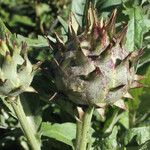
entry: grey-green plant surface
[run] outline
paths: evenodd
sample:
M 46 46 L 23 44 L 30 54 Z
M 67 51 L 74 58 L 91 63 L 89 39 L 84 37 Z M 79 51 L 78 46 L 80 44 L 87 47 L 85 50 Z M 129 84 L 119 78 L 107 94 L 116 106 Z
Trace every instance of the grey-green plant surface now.
M 83 129 L 89 129 L 90 140 L 85 138 L 88 142 L 87 149 L 94 150 L 150 150 L 150 82 L 150 21 L 150 0 L 96 0 L 92 1 L 88 0 L 52 0 L 46 0 L 42 1 L 34 0 L 1 0 L 0 5 L 0 94 L 1 98 L 0 105 L 0 149 L 5 150 L 13 149 L 22 150 L 28 150 L 33 149 L 22 127 L 17 118 L 16 114 L 8 97 L 20 97 L 20 105 L 13 103 L 16 107 L 21 106 L 32 131 L 33 135 L 38 142 L 42 150 L 69 150 L 77 148 L 76 143 L 77 143 L 76 134 L 81 133 L 84 135 Z M 106 44 L 112 40 L 116 43 L 117 35 L 126 25 L 126 33 L 120 47 L 114 50 L 115 55 L 104 53 L 108 57 L 100 56 L 105 60 L 98 63 L 88 62 L 86 58 L 93 54 L 100 54 L 105 49 L 94 38 L 94 36 L 99 37 L 99 33 L 93 35 L 93 23 L 87 21 L 88 11 L 91 4 L 94 7 L 98 21 L 102 23 L 103 17 L 103 26 L 107 25 L 109 19 L 113 11 L 117 8 L 116 21 L 114 24 L 116 34 L 112 34 L 109 27 L 109 29 L 104 28 L 107 32 Z M 105 62 L 113 58 L 117 59 L 119 55 L 123 56 L 122 60 L 129 54 L 135 54 L 141 51 L 142 48 L 143 55 L 139 57 L 136 63 L 127 61 L 129 66 L 135 65 L 133 70 L 128 73 L 121 71 L 114 76 L 114 70 L 107 68 L 103 70 L 110 78 L 109 83 L 104 87 L 110 87 L 102 89 L 103 86 L 102 81 L 106 79 L 106 75 L 94 83 L 84 85 L 82 90 L 76 88 L 79 94 L 72 97 L 72 84 L 78 82 L 77 76 L 85 80 L 90 76 L 85 76 L 87 69 L 92 67 L 93 72 L 95 66 L 101 67 L 107 64 Z M 79 63 L 81 63 L 81 52 L 78 56 L 70 50 L 80 46 L 83 52 L 89 52 L 85 49 L 93 45 L 94 53 L 90 52 L 84 59 L 86 63 L 85 68 L 78 69 L 76 74 L 72 73 L 66 77 L 65 73 L 72 68 L 69 67 L 72 54 L 79 58 Z M 111 89 L 114 93 L 114 88 L 117 83 L 125 83 L 128 87 L 123 93 L 115 95 L 110 99 L 111 103 L 107 103 L 103 95 L 106 89 Z M 94 105 L 95 109 L 92 116 L 91 126 L 86 122 L 82 120 L 85 112 L 87 113 L 87 104 Z M 135 77 L 135 74 L 140 75 L 141 88 L 129 89 Z M 116 101 L 122 99 L 126 103 L 123 105 L 126 110 L 121 109 L 113 105 Z M 63 83 L 60 84 L 55 77 L 63 77 Z M 90 93 L 89 99 L 82 97 L 85 92 Z M 54 59 L 60 70 L 53 69 Z M 36 64 L 40 61 L 40 71 L 33 71 L 38 69 Z M 63 68 L 58 57 L 65 61 Z M 119 60 L 117 63 L 122 64 L 120 68 L 127 69 Z M 121 48 L 125 49 L 125 54 L 120 53 Z M 123 98 L 127 91 L 132 95 L 127 94 L 127 98 Z M 103 107 L 102 102 L 106 103 L 108 107 Z M 124 80 L 131 78 L 128 83 Z M 95 90 L 96 85 L 100 87 Z M 74 83 L 72 79 L 77 79 Z M 101 96 L 98 100 L 97 95 Z M 84 32 L 88 29 L 88 33 Z M 112 82 L 117 80 L 118 78 L 118 82 Z M 62 49 L 63 45 L 66 48 Z M 95 99 L 95 92 L 97 94 Z M 88 128 L 81 128 L 84 126 Z

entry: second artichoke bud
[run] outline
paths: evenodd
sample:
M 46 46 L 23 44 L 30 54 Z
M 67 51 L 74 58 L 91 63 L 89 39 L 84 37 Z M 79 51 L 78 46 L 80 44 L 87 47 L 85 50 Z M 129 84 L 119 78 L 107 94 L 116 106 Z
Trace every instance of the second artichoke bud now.
M 5 98 L 6 97 L 15 97 L 22 93 L 23 92 L 28 91 L 32 91 L 34 90 L 30 85 L 33 79 L 34 73 L 33 67 L 28 58 L 27 53 L 27 46 L 25 43 L 17 44 L 15 40 L 16 39 L 11 39 L 6 36 L 5 38 L 1 39 L 0 40 L 0 96 Z

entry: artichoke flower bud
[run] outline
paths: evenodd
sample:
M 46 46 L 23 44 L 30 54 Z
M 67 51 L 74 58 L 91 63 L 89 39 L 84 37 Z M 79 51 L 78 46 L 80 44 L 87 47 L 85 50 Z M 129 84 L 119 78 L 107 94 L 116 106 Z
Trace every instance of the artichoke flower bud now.
M 34 91 L 34 90 L 30 85 L 33 79 L 34 74 L 34 70 L 32 65 L 29 60 L 27 54 L 27 46 L 25 43 L 17 44 L 15 40 L 10 39 L 6 36 L 5 38 L 1 39 L 0 40 L 0 96 L 5 98 L 8 97 L 15 97 L 22 93 L 26 91 Z
M 91 6 L 88 11 L 87 22 L 85 29 L 79 36 L 75 30 L 76 29 L 70 18 L 69 22 L 68 33 L 68 39 L 65 43 L 56 33 L 56 43 L 50 43 L 54 50 L 55 51 L 54 58 L 55 61 L 52 64 L 54 78 L 57 89 L 65 95 L 72 101 L 77 104 L 82 105 L 95 105 L 100 107 L 107 105 L 115 105 L 122 108 L 125 108 L 123 98 L 132 96 L 127 92 L 131 88 L 139 87 L 142 85 L 137 81 L 141 79 L 140 77 L 136 75 L 135 66 L 138 59 L 141 55 L 141 51 L 136 51 L 130 52 L 125 48 L 124 43 L 124 39 L 127 29 L 126 25 L 120 32 L 116 33 L 115 23 L 116 17 L 116 9 L 112 14 L 109 20 L 104 22 L 103 19 L 99 20 L 98 19 L 95 11 Z

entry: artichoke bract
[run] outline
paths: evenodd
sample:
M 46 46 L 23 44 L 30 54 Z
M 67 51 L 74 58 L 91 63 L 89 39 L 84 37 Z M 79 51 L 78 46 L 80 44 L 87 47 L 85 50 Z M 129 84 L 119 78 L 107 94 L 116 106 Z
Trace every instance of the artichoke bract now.
M 5 38 L 1 38 L 0 41 L 0 97 L 15 97 L 22 93 L 22 92 L 29 91 L 33 91 L 33 89 L 30 85 L 33 79 L 34 73 L 33 67 L 28 58 L 27 53 L 27 46 L 25 43 L 17 44 L 18 43 L 14 40 L 16 39 L 12 39 L 7 36 Z
M 56 33 L 56 43 L 51 44 L 51 46 L 54 50 L 54 62 L 52 65 L 55 83 L 59 91 L 66 95 L 70 100 L 77 104 L 82 105 L 96 105 L 102 107 L 105 105 L 115 105 L 120 107 L 125 108 L 124 103 L 122 99 L 126 97 L 132 98 L 128 91 L 131 88 L 140 87 L 141 85 L 138 81 L 141 77 L 136 75 L 136 71 L 135 67 L 138 59 L 141 55 L 143 51 L 136 51 L 130 52 L 125 48 L 124 43 L 127 26 L 124 27 L 121 31 L 116 33 L 115 25 L 116 15 L 116 9 L 112 14 L 109 20 L 104 22 L 103 19 L 99 20 L 98 19 L 94 10 L 91 6 L 88 11 L 87 19 L 87 23 L 85 28 L 83 32 L 79 34 L 74 25 L 77 24 L 70 19 L 69 21 L 68 34 L 68 39 L 65 43 Z

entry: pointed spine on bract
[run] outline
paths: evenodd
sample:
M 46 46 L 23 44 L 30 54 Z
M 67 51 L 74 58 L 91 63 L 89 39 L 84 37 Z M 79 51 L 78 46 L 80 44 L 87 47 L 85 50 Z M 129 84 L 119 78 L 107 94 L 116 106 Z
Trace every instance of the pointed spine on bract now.
M 124 100 L 120 99 L 122 100 L 119 100 L 114 103 L 113 104 L 113 105 L 118 107 L 119 108 L 126 110 L 127 109 L 125 104 Z

